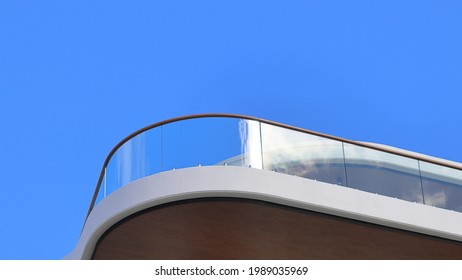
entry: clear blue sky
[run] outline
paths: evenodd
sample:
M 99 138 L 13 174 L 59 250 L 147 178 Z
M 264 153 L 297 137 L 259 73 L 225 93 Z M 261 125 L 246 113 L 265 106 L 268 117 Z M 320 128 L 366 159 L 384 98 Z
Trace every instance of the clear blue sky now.
M 195 113 L 220 112 L 244 114 L 259 117 L 355 140 L 381 143 L 452 160 L 462 162 L 461 132 L 462 81 L 462 1 L 452 1 L 149 1 L 5 1 L 0 2 L 0 127 L 1 131 L 0 188 L 0 259 L 59 259 L 71 251 L 76 243 L 105 157 L 113 146 L 130 133 L 149 124 L 173 117 Z

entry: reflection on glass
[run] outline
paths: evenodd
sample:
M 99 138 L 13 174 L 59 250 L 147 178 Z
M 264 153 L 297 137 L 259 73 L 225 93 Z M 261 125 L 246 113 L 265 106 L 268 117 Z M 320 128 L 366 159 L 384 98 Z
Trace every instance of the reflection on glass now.
M 397 155 L 321 137 L 277 126 L 246 119 L 213 117 L 190 119 L 169 123 L 146 131 L 125 142 L 112 156 L 104 170 L 104 176 L 96 199 L 96 203 L 119 188 L 133 181 L 149 175 L 168 170 L 204 165 L 240 166 L 264 169 L 358 189 L 369 192 L 462 212 L 462 171 Z
M 106 176 L 102 183 L 103 196 L 106 196 L 122 186 L 140 178 L 159 172 L 160 172 L 160 160 L 161 156 L 160 141 L 160 128 L 156 128 L 145 132 L 136 136 L 125 143 L 117 150 L 111 158 L 106 168 Z
M 162 169 L 165 170 L 203 165 L 226 165 L 249 166 L 256 168 L 261 168 L 261 152 L 259 134 L 259 123 L 254 121 L 244 120 L 232 118 L 199 118 L 173 123 L 163 126 L 162 131 Z
M 245 166 L 259 169 L 263 169 L 262 158 L 261 136 L 260 127 L 260 122 L 249 120 L 239 120 L 239 130 L 241 145 L 241 153 L 243 161 L 242 165 Z
M 373 193 L 376 193 L 409 201 L 422 203 L 423 201 L 418 164 L 417 160 L 412 159 L 375 150 L 345 143 L 344 146 L 346 169 L 348 185 L 350 187 Z
M 422 182 L 425 200 L 425 204 L 447 209 L 449 209 L 462 212 L 462 171 L 421 161 L 420 163 L 422 178 Z
M 339 185 L 346 185 L 345 171 L 342 147 L 341 142 L 328 139 L 275 126 L 262 123 L 261 127 L 263 158 L 264 168 L 278 172 L 289 174 Z

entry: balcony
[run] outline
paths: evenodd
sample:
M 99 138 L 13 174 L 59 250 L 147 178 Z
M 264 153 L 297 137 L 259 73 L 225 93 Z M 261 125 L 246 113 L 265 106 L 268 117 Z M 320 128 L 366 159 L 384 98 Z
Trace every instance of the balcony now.
M 236 166 L 267 170 L 300 177 L 404 200 L 455 211 L 462 212 L 462 165 L 389 147 L 352 141 L 254 118 L 231 115 L 200 115 L 167 121 L 142 129 L 123 140 L 110 154 L 104 165 L 94 198 L 89 211 L 100 201 L 116 190 L 136 180 L 161 172 L 195 166 Z
M 148 126 L 125 138 L 109 154 L 102 169 L 79 242 L 74 250 L 65 258 L 74 259 L 104 258 L 166 259 L 272 259 L 381 259 L 460 259 L 462 255 L 462 165 L 456 163 L 386 146 L 353 141 L 255 118 L 236 115 L 215 114 L 211 115 L 197 115 L 173 119 Z M 226 250 L 217 250 L 217 244 L 227 245 Z

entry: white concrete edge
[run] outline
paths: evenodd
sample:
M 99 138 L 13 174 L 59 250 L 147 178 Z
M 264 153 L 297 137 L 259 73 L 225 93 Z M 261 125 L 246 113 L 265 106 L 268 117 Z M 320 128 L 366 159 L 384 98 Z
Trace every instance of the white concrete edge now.
M 206 197 L 230 197 L 256 199 L 299 208 L 358 220 L 454 240 L 462 241 L 462 213 L 424 205 L 344 187 L 265 170 L 228 166 L 206 166 L 181 169 L 155 174 L 130 183 L 116 191 L 100 202 L 93 210 L 89 217 L 79 240 L 75 248 L 65 259 L 90 259 L 98 240 L 106 230 L 122 219 L 142 210 L 166 203 L 188 199 Z

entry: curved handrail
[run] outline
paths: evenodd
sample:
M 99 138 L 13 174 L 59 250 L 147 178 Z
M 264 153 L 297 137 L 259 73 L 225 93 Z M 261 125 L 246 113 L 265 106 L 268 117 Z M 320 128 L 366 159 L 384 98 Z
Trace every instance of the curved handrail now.
M 146 131 L 163 125 L 185 120 L 201 118 L 231 118 L 251 120 L 283 128 L 308 134 L 342 142 L 362 147 L 408 158 L 434 164 L 462 171 L 462 164 L 458 164 L 414 153 L 392 148 L 385 146 L 363 142 L 359 142 L 338 137 L 305 129 L 279 123 L 259 118 L 236 114 L 218 113 L 211 113 L 207 114 L 196 114 L 173 118 L 152 124 L 138 130 L 127 136 L 112 149 L 105 160 L 97 182 L 94 194 L 86 217 L 85 223 L 94 206 L 99 193 L 104 176 L 106 167 L 113 156 L 123 144 L 132 139 L 136 136 Z

